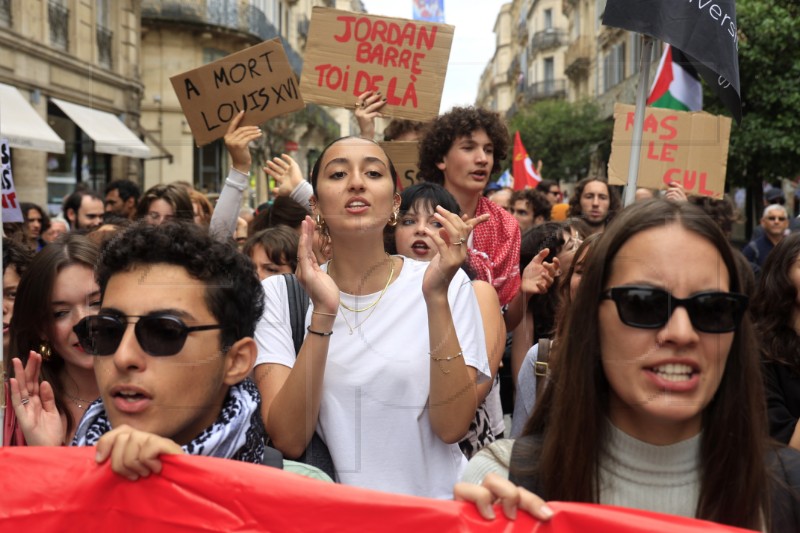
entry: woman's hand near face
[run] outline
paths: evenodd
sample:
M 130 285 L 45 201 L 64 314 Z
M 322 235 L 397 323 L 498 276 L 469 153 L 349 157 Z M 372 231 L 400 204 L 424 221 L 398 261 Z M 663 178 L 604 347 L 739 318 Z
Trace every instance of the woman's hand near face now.
M 545 248 L 538 253 L 525 268 L 522 273 L 521 280 L 521 291 L 526 294 L 544 294 L 549 290 L 555 279 L 561 274 L 560 269 L 560 263 L 558 257 L 554 258 L 552 263 L 545 263 L 544 260 L 549 254 L 549 249 Z
M 163 454 L 184 454 L 183 449 L 178 444 L 171 440 L 148 432 L 137 430 L 125 424 L 103 435 L 97 443 L 96 461 L 101 464 L 110 458 L 111 467 L 114 472 L 132 481 L 148 476 L 152 473 L 160 473 L 163 467 L 159 457 Z
M 426 297 L 439 293 L 446 294 L 451 280 L 466 259 L 468 251 L 467 243 L 469 236 L 476 225 L 489 219 L 489 215 L 485 214 L 471 219 L 463 219 L 457 215 L 448 211 L 438 205 L 434 217 L 443 227 L 437 231 L 425 227 L 424 232 L 431 237 L 439 253 L 432 259 L 426 270 L 423 281 L 423 293 Z
M 304 180 L 301 169 L 295 160 L 287 154 L 282 154 L 281 157 L 275 157 L 271 160 L 266 162 L 266 166 L 262 168 L 266 174 L 274 178 L 277 186 L 274 192 L 276 196 L 289 196 L 296 187 Z
M 518 509 L 528 512 L 535 518 L 542 521 L 549 521 L 553 515 L 553 511 L 540 497 L 521 487 L 516 486 L 511 482 L 494 473 L 488 473 L 481 485 L 477 485 L 469 483 L 457 483 L 454 488 L 454 500 L 459 501 L 466 501 L 474 503 L 482 517 L 488 520 L 493 520 L 495 516 L 493 504 L 500 503 L 507 518 L 511 520 L 516 519 Z
M 249 174 L 252 160 L 249 148 L 249 143 L 261 137 L 262 132 L 258 126 L 245 126 L 239 127 L 240 122 L 244 117 L 244 111 L 240 111 L 230 122 L 224 140 L 227 149 L 230 155 L 233 168 L 245 174 Z
M 383 97 L 380 92 L 368 91 L 358 96 L 355 111 L 355 115 L 361 132 L 360 137 L 374 141 L 375 133 L 375 118 L 383 116 L 380 111 L 386 103 L 386 98 Z
M 38 353 L 31 350 L 27 364 L 24 368 L 20 359 L 15 357 L 12 361 L 16 378 L 10 378 L 11 400 L 14 411 L 28 445 L 35 446 L 58 446 L 62 444 L 64 439 L 64 427 L 61 416 L 56 407 L 54 395 L 51 385 L 46 381 L 39 383 L 42 359 Z
M 313 250 L 313 241 L 316 237 L 314 230 L 315 223 L 308 215 L 301 225 L 301 235 L 299 239 L 296 275 L 299 281 L 308 294 L 316 311 L 335 315 L 338 311 L 340 292 L 338 287 L 331 277 L 320 268 Z

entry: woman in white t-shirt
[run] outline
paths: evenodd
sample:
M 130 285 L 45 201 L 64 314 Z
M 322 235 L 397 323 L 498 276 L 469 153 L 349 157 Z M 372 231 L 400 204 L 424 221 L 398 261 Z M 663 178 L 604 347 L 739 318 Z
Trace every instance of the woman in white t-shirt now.
M 306 316 L 307 333 L 301 348 L 295 356 L 285 280 L 278 276 L 264 280 L 267 308 L 255 332 L 259 350 L 255 376 L 263 398 L 262 409 L 265 426 L 273 444 L 289 458 L 300 457 L 316 431 L 330 450 L 338 482 L 392 492 L 447 498 L 467 462 L 457 444 L 467 431 L 477 408 L 476 385 L 490 376 L 479 307 L 466 275 L 458 269 L 468 253 L 465 244 L 474 226 L 486 217 L 465 221 L 441 208 L 435 215 L 443 228 L 428 232 L 440 253 L 429 264 L 384 253 L 384 227 L 396 223 L 400 200 L 395 190 L 396 173 L 384 151 L 373 141 L 349 137 L 334 142 L 324 150 L 312 171 L 314 221 L 309 217 L 303 224 L 296 275 L 312 301 Z M 334 259 L 319 267 L 311 250 L 315 224 L 331 245 Z

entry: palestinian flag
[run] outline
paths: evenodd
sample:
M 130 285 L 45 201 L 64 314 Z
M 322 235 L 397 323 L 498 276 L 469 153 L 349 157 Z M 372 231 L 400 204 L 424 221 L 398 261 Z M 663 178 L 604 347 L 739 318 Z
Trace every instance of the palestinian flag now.
M 670 45 L 666 45 L 665 50 L 660 62 L 654 83 L 646 104 L 653 107 L 673 109 L 683 111 L 702 111 L 702 88 L 697 70 L 691 64 L 687 57 L 679 50 Z

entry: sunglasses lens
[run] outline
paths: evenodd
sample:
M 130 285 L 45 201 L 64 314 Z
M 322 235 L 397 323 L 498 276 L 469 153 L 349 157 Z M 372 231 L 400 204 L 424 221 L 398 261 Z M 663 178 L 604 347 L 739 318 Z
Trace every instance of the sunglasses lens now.
M 116 350 L 124 334 L 126 324 L 116 317 L 100 315 L 83 318 L 74 328 L 81 346 L 85 352 L 91 355 L 104 356 L 113 354 Z
M 742 307 L 742 301 L 728 294 L 722 293 L 697 295 L 691 305 L 690 314 L 692 322 L 698 330 L 711 333 L 729 332 L 735 330 L 741 317 Z
M 649 328 L 656 328 L 665 325 L 669 312 L 669 294 L 662 290 L 647 288 L 623 287 L 616 289 L 612 289 L 613 298 L 617 305 L 618 313 L 622 322 L 632 327 Z
M 146 353 L 153 356 L 169 356 L 177 354 L 183 347 L 188 334 L 186 325 L 176 317 L 160 316 L 143 317 L 136 323 L 135 330 L 137 340 Z

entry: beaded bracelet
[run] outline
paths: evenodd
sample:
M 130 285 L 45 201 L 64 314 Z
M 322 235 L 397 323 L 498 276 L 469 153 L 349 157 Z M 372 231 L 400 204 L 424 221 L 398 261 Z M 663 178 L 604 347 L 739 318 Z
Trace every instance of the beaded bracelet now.
M 428 354 L 431 356 L 431 360 L 439 362 L 442 361 L 449 361 L 463 356 L 463 352 L 459 351 L 458 354 L 449 357 L 439 358 L 433 357 L 432 354 Z
M 309 326 L 308 325 L 307 330 L 308 332 L 319 336 L 326 337 L 331 336 L 333 332 L 332 330 L 329 332 L 322 332 L 314 330 Z

